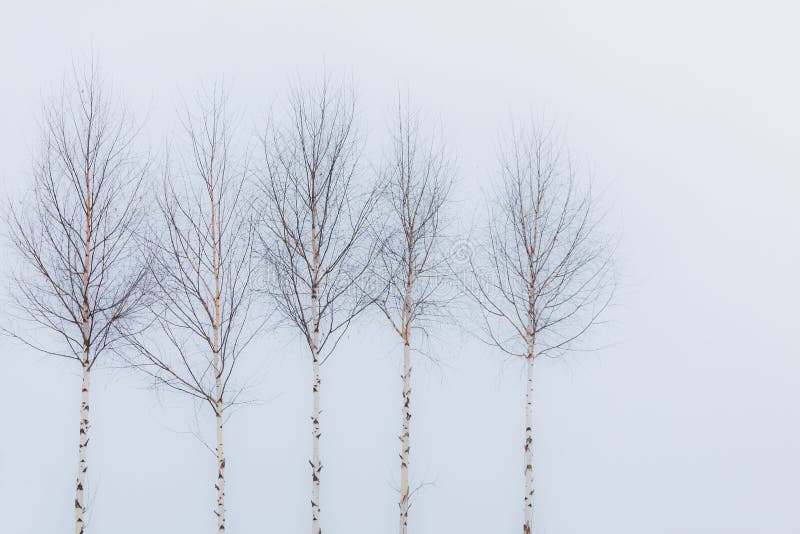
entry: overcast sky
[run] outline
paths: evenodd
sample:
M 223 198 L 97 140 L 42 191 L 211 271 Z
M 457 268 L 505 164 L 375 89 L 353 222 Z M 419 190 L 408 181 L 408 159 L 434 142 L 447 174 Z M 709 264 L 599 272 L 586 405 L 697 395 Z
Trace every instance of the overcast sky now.
M 797 533 L 800 529 L 800 372 L 796 316 L 800 297 L 799 208 L 800 77 L 797 67 L 799 9 L 791 2 L 684 1 L 436 2 L 205 2 L 46 2 L 5 0 L 0 11 L 0 178 L 4 192 L 17 192 L 29 183 L 41 98 L 55 90 L 72 63 L 96 55 L 107 79 L 146 124 L 145 141 L 157 152 L 172 133 L 181 96 L 224 77 L 246 130 L 256 129 L 291 77 L 328 73 L 352 77 L 358 89 L 362 128 L 369 146 L 379 146 L 398 89 L 406 91 L 432 125 L 440 126 L 458 165 L 454 219 L 465 231 L 496 179 L 496 132 L 513 117 L 546 116 L 557 124 L 584 172 L 591 173 L 610 208 L 608 228 L 621 234 L 617 259 L 621 288 L 604 337 L 615 341 L 608 349 L 537 363 L 534 428 L 536 534 Z M 522 517 L 524 383 L 521 368 L 457 330 L 441 326 L 432 348 L 439 365 L 421 360 L 415 365 L 412 480 L 435 483 L 418 494 L 410 525 L 414 534 L 518 532 Z M 192 403 L 171 394 L 155 395 L 138 376 L 106 369 L 93 374 L 89 533 L 211 533 L 213 528 L 215 458 L 191 435 Z M 376 534 L 396 529 L 401 348 L 380 316 L 368 315 L 323 369 L 323 530 L 329 534 Z M 303 346 L 288 334 L 264 337 L 249 354 L 245 369 L 258 380 L 252 394 L 263 402 L 235 413 L 226 429 L 228 530 L 235 534 L 300 533 L 309 529 L 310 363 Z M 4 406 L 0 446 L 0 531 L 17 534 L 56 533 L 72 529 L 80 380 L 78 365 L 47 359 L 3 338 L 0 343 Z M 198 412 L 203 433 L 213 430 L 207 411 Z

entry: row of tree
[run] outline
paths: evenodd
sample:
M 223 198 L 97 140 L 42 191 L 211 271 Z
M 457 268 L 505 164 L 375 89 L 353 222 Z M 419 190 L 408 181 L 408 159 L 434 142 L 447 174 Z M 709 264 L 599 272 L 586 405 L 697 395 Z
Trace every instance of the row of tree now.
M 76 534 L 85 532 L 87 455 L 90 425 L 90 377 L 98 360 L 117 358 L 164 386 L 206 404 L 216 424 L 217 492 L 217 532 L 226 530 L 224 426 L 226 411 L 238 403 L 237 364 L 257 334 L 272 332 L 278 323 L 292 325 L 307 344 L 312 366 L 311 534 L 321 534 L 320 392 L 322 367 L 356 318 L 367 309 L 379 310 L 402 342 L 402 408 L 400 426 L 399 533 L 406 534 L 412 490 L 409 485 L 412 355 L 436 319 L 453 312 L 454 286 L 480 310 L 481 321 L 465 329 L 526 365 L 523 532 L 530 533 L 533 513 L 532 403 L 534 360 L 568 351 L 596 322 L 612 296 L 611 246 L 598 233 L 590 188 L 579 185 L 565 151 L 549 132 L 533 126 L 513 129 L 502 144 L 499 160 L 501 177 L 485 228 L 460 266 L 451 260 L 460 225 L 445 226 L 454 173 L 440 139 L 424 135 L 408 104 L 400 101 L 385 158 L 377 171 L 364 172 L 354 96 L 346 86 L 329 82 L 291 87 L 283 112 L 270 117 L 255 154 L 247 151 L 234 134 L 225 92 L 217 88 L 203 94 L 180 115 L 183 137 L 172 144 L 159 167 L 137 149 L 138 124 L 105 92 L 94 68 L 78 71 L 59 97 L 44 105 L 41 151 L 35 161 L 32 191 L 8 210 L 8 234 L 19 259 L 12 286 L 16 315 L 34 328 L 18 327 L 7 332 L 36 350 L 75 361 L 82 369 L 78 471 L 74 506 Z

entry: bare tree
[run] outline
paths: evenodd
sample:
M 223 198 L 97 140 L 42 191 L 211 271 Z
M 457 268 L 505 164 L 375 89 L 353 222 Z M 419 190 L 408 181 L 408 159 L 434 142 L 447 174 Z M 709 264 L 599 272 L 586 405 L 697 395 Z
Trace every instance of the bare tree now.
M 376 302 L 403 343 L 403 356 L 400 467 L 399 534 L 406 534 L 412 490 L 409 485 L 411 398 L 411 371 L 412 332 L 426 337 L 432 319 L 439 318 L 449 298 L 446 292 L 448 275 L 443 251 L 442 217 L 451 182 L 444 151 L 435 140 L 426 141 L 419 133 L 418 120 L 409 110 L 408 105 L 398 104 L 396 123 L 393 128 L 391 151 L 385 164 L 382 215 L 383 223 L 379 259 L 374 270 L 384 290 Z
M 227 411 L 239 401 L 234 376 L 241 355 L 257 330 L 250 318 L 253 282 L 252 259 L 254 228 L 250 203 L 245 193 L 246 165 L 236 157 L 232 134 L 226 109 L 226 94 L 215 87 L 213 91 L 198 98 L 200 111 L 196 114 L 187 111 L 183 118 L 188 146 L 178 174 L 167 169 L 160 201 L 161 225 L 151 232 L 154 261 L 153 268 L 160 303 L 153 309 L 156 324 L 166 347 L 159 348 L 156 341 L 130 337 L 142 356 L 135 365 L 154 379 L 156 384 L 167 387 L 208 404 L 215 418 L 216 444 L 214 450 L 218 471 L 215 486 L 217 493 L 216 515 L 218 532 L 223 533 L 226 527 L 225 488 L 226 459 L 223 447 L 223 428 Z
M 9 333 L 42 353 L 74 360 L 80 365 L 82 373 L 79 436 L 79 455 L 74 506 L 76 534 L 84 533 L 87 510 L 85 499 L 89 434 L 89 396 L 91 371 L 101 357 L 121 347 L 120 328 L 137 329 L 137 315 L 145 303 L 146 283 L 146 260 L 140 252 L 135 237 L 142 218 L 141 186 L 148 169 L 148 160 L 135 152 L 134 144 L 138 130 L 131 118 L 104 90 L 99 74 L 93 64 L 84 70 L 74 68 L 72 80 L 64 85 L 61 97 L 44 105 L 42 125 L 42 149 L 34 166 L 32 191 L 21 204 L 9 206 L 8 223 L 10 239 L 22 261 L 12 280 L 16 315 L 37 329 L 27 334 L 24 328 L 16 328 Z M 41 335 L 50 331 L 53 340 Z
M 320 477 L 322 466 L 320 459 L 320 407 L 321 367 L 330 356 L 355 317 L 371 303 L 358 283 L 368 267 L 363 249 L 370 210 L 374 203 L 375 193 L 359 191 L 356 181 L 360 152 L 354 121 L 355 104 L 352 93 L 343 87 L 334 87 L 326 80 L 312 89 L 295 86 L 289 95 L 287 121 L 280 123 L 271 122 L 264 139 L 264 170 L 260 180 L 263 221 L 261 238 L 270 275 L 267 291 L 272 295 L 276 308 L 289 323 L 297 328 L 307 343 L 311 355 L 313 375 L 312 386 L 313 405 L 312 420 L 311 498 L 312 534 L 320 534 Z
M 599 233 L 591 189 L 579 185 L 569 157 L 550 132 L 533 125 L 527 128 L 515 128 L 501 150 L 500 161 L 502 184 L 493 202 L 485 241 L 483 258 L 472 260 L 472 278 L 466 289 L 479 305 L 484 319 L 483 340 L 510 356 L 525 362 L 527 374 L 525 409 L 524 474 L 524 534 L 531 534 L 533 514 L 533 466 L 532 399 L 535 360 L 543 356 L 555 357 L 580 347 L 578 343 L 594 325 L 609 303 L 613 290 L 610 244 Z

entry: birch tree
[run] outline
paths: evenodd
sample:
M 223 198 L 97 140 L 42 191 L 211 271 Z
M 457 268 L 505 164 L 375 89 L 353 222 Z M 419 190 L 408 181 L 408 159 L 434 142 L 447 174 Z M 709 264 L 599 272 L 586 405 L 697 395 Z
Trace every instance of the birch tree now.
M 472 259 L 472 279 L 467 291 L 479 305 L 483 319 L 483 340 L 525 365 L 526 379 L 524 421 L 524 500 L 523 533 L 530 534 L 533 523 L 533 410 L 534 362 L 543 357 L 558 357 L 568 351 L 580 348 L 580 342 L 592 328 L 609 303 L 613 290 L 610 244 L 599 232 L 591 188 L 580 183 L 567 153 L 549 131 L 534 126 L 515 128 L 502 146 L 499 158 L 501 185 L 493 200 L 482 258 Z
M 418 121 L 406 105 L 399 104 L 392 134 L 391 150 L 385 163 L 383 192 L 382 197 L 384 234 L 375 271 L 384 289 L 376 302 L 403 344 L 402 369 L 402 400 L 400 446 L 399 533 L 407 533 L 412 490 L 409 483 L 411 405 L 412 332 L 423 338 L 432 320 L 440 316 L 448 299 L 447 272 L 443 250 L 442 215 L 451 184 L 444 151 L 435 140 L 424 140 L 419 131 Z M 414 339 L 414 347 L 419 349 L 419 341 Z
M 237 403 L 239 390 L 235 388 L 235 374 L 240 357 L 257 329 L 250 317 L 253 285 L 252 255 L 253 229 L 250 204 L 245 192 L 246 167 L 236 151 L 226 107 L 227 101 L 225 93 L 216 88 L 198 98 L 199 113 L 185 112 L 183 123 L 187 144 L 176 173 L 169 166 L 165 174 L 163 194 L 158 202 L 162 222 L 152 232 L 153 267 L 159 300 L 153 315 L 162 346 L 152 340 L 131 339 L 143 357 L 135 365 L 154 379 L 155 383 L 184 394 L 208 406 L 213 416 L 216 442 L 212 450 L 216 456 L 217 474 L 215 482 L 217 529 L 220 534 L 226 530 L 224 427 L 227 411 Z
M 268 290 L 280 315 L 297 329 L 307 344 L 312 363 L 311 494 L 311 534 L 321 534 L 320 478 L 323 465 L 320 458 L 321 369 L 354 319 L 370 302 L 359 282 L 368 268 L 364 248 L 370 210 L 374 204 L 375 194 L 357 185 L 360 147 L 354 123 L 355 103 L 353 93 L 326 80 L 311 89 L 297 85 L 290 92 L 285 120 L 271 122 L 264 139 L 264 168 L 260 181 L 263 220 L 261 239 L 270 276 Z
M 76 534 L 84 533 L 87 520 L 86 498 L 90 420 L 90 379 L 96 364 L 121 346 L 120 329 L 138 329 L 137 317 L 145 303 L 146 281 L 145 259 L 138 248 L 135 237 L 142 221 L 141 187 L 148 170 L 148 159 L 135 151 L 134 145 L 138 130 L 130 115 L 105 91 L 97 69 L 92 65 L 84 70 L 74 69 L 72 79 L 64 84 L 61 96 L 43 105 L 42 146 L 34 165 L 32 189 L 22 202 L 9 206 L 7 222 L 10 240 L 18 254 L 20 262 L 12 280 L 15 315 L 35 329 L 30 332 L 21 324 L 10 333 L 29 346 L 46 354 L 75 361 L 81 371 L 78 461 L 74 505 Z

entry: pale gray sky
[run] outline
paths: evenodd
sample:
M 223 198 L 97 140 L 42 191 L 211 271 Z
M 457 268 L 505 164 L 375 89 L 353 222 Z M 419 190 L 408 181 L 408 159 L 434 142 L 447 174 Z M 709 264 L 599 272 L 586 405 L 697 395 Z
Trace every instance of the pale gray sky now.
M 257 127 L 292 75 L 314 76 L 323 69 L 355 79 L 368 146 L 378 145 L 398 89 L 408 89 L 415 104 L 442 130 L 459 163 L 457 216 L 472 213 L 495 178 L 495 133 L 509 118 L 543 114 L 556 122 L 585 170 L 590 170 L 612 207 L 608 224 L 622 231 L 618 259 L 622 285 L 608 332 L 618 343 L 607 349 L 537 365 L 535 408 L 536 534 L 797 533 L 800 492 L 800 376 L 795 319 L 800 295 L 798 126 L 800 119 L 798 8 L 791 2 L 672 1 L 452 2 L 154 2 L 75 2 L 4 2 L 0 22 L 0 177 L 4 191 L 17 191 L 29 181 L 41 96 L 51 93 L 73 61 L 98 55 L 103 72 L 142 119 L 147 114 L 146 138 L 157 151 L 171 131 L 182 95 L 225 76 L 248 129 Z M 415 534 L 517 532 L 522 518 L 523 381 L 518 367 L 466 337 L 448 352 L 435 345 L 443 365 L 415 365 L 412 478 L 436 483 L 419 494 L 410 523 Z M 191 403 L 167 393 L 160 400 L 134 375 L 104 370 L 94 374 L 92 438 L 90 444 L 90 534 L 212 532 L 215 460 L 190 434 Z M 381 317 L 368 316 L 323 369 L 323 529 L 327 533 L 370 534 L 395 530 L 400 389 L 399 348 Z M 240 534 L 304 532 L 309 528 L 310 366 L 302 346 L 285 336 L 263 340 L 251 354 L 247 369 L 262 377 L 254 392 L 264 403 L 236 412 L 227 428 L 229 532 Z M 77 451 L 79 381 L 77 365 L 46 359 L 4 339 L 0 341 L 6 408 L 0 436 L 0 507 L 3 533 L 37 534 L 70 530 Z M 460 337 L 441 329 L 443 341 Z

